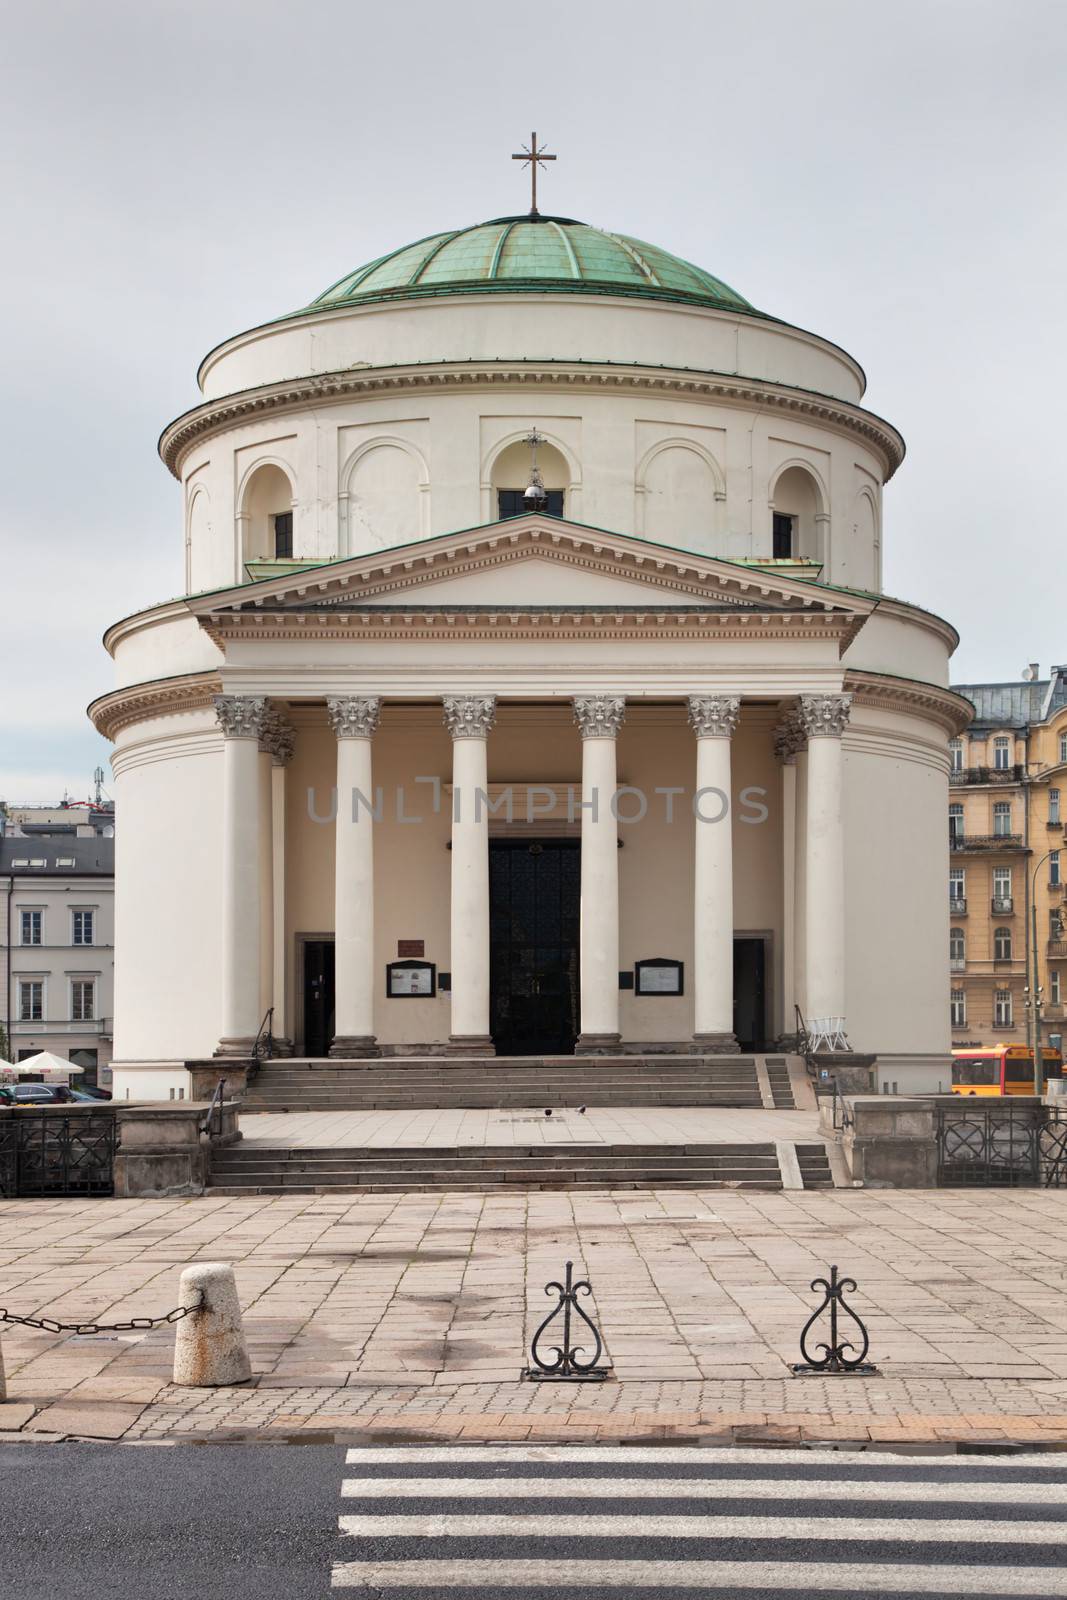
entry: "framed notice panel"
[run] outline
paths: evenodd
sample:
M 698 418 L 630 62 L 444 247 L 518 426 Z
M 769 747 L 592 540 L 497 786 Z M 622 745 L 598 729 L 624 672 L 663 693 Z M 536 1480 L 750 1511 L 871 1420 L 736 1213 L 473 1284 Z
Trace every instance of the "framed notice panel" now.
M 649 958 L 635 963 L 635 991 L 637 995 L 662 995 L 678 996 L 684 994 L 684 966 L 682 962 L 667 958 Z
M 400 960 L 387 964 L 387 998 L 408 998 L 433 997 L 436 993 L 436 969 L 434 963 L 424 960 Z

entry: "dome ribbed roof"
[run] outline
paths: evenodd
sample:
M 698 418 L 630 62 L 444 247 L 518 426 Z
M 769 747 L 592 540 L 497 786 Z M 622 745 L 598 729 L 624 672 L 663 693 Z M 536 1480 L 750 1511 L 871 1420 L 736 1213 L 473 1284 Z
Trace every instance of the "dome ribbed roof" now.
M 346 275 L 299 313 L 370 302 L 478 292 L 575 292 L 627 296 L 698 304 L 751 313 L 751 305 L 720 279 L 659 247 L 566 218 L 528 215 L 504 218 L 429 237 L 399 249 Z

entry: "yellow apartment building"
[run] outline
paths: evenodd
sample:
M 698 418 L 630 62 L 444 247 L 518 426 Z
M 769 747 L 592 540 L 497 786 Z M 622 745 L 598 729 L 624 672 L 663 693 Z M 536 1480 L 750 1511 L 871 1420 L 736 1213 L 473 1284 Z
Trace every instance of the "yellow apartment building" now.
M 1063 888 L 1067 869 L 1063 819 L 1067 812 L 1067 666 L 1055 666 L 1043 681 L 1034 665 L 1023 681 L 953 686 L 975 706 L 975 719 L 967 731 L 950 743 L 950 922 L 951 1017 L 953 1047 L 1030 1042 L 1031 990 L 1036 956 L 1043 1044 L 1062 1049 L 1067 983 L 1067 908 Z

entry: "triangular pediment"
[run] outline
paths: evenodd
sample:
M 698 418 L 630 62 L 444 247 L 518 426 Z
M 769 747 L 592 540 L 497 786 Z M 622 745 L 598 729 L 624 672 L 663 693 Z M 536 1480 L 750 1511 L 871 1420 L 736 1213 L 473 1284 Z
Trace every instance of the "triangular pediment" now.
M 558 613 L 635 610 L 814 614 L 858 623 L 873 609 L 874 601 L 783 572 L 779 566 L 748 566 L 539 515 L 530 515 L 463 532 L 358 555 L 189 600 L 193 613 L 218 627 L 227 616 L 342 613 L 399 609 L 407 611 L 488 611 L 538 608 Z

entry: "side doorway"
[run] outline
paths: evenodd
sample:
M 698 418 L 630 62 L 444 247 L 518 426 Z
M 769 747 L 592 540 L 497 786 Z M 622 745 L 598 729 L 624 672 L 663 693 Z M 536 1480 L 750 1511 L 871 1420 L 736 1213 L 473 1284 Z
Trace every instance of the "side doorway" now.
M 324 1057 L 328 1055 L 335 1031 L 335 948 L 333 938 L 303 937 L 298 941 L 302 952 L 300 967 L 302 974 L 302 1030 L 303 1052 L 308 1057 Z
M 734 939 L 733 952 L 734 1033 L 742 1050 L 749 1051 L 763 1050 L 767 1041 L 766 1016 L 766 941 L 761 937 L 743 937 Z

